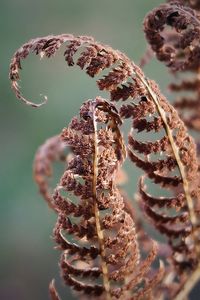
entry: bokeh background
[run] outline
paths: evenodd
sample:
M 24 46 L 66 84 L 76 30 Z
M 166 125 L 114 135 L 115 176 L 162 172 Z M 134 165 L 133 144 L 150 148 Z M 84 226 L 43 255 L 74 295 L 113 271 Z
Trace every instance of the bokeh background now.
M 58 266 L 59 252 L 53 249 L 54 244 L 51 238 L 51 233 L 56 217 L 50 210 L 39 194 L 36 186 L 32 179 L 32 163 L 36 149 L 49 137 L 59 133 L 63 127 L 67 125 L 71 118 L 77 114 L 81 103 L 85 100 L 100 95 L 107 95 L 97 90 L 95 82 L 77 68 L 68 69 L 61 54 L 50 60 L 45 59 L 41 61 L 38 57 L 30 56 L 23 64 L 23 70 L 21 74 L 21 85 L 24 95 L 36 102 L 40 102 L 40 93 L 48 95 L 48 104 L 38 109 L 34 109 L 26 106 L 17 100 L 10 88 L 8 73 L 10 60 L 16 49 L 31 38 L 50 34 L 71 33 L 78 35 L 92 35 L 96 39 L 124 52 L 137 63 L 147 47 L 142 29 L 142 22 L 145 15 L 149 10 L 162 1 L 128 0 L 123 1 L 117 0 L 24 0 L 1 0 L 0 13 L 0 34 L 1 38 L 0 55 L 0 96 L 1 100 L 0 111 L 0 160 L 0 188 L 1 192 L 0 207 L 0 243 L 0 300 L 48 300 L 48 284 L 52 278 L 56 278 L 57 286 L 63 299 L 73 299 L 69 289 L 63 286 L 60 279 Z M 169 79 L 166 69 L 154 60 L 145 69 L 147 74 L 152 78 L 157 80 L 163 92 L 167 92 L 166 86 Z M 137 182 L 138 172 L 128 162 L 126 166 L 131 184 L 128 193 L 133 196 Z

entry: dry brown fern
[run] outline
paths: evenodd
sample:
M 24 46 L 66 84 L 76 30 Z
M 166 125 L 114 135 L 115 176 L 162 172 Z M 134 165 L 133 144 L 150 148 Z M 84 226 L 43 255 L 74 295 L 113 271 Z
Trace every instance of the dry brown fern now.
M 109 91 L 111 101 L 128 101 L 120 107 L 120 118 L 114 106 L 99 98 L 85 103 L 81 108 L 80 120 L 73 119 L 69 127 L 62 132 L 61 140 L 67 143 L 74 151 L 74 156 L 53 195 L 49 197 L 45 169 L 54 158 L 59 157 L 59 144 L 53 156 L 44 163 L 44 170 L 39 170 L 42 165 L 41 158 L 45 159 L 45 151 L 36 157 L 35 175 L 43 194 L 50 204 L 59 213 L 58 221 L 54 231 L 54 237 L 62 250 L 73 258 L 63 255 L 61 259 L 62 274 L 66 283 L 79 291 L 83 291 L 87 294 L 100 295 L 105 298 L 122 297 L 122 299 L 149 299 L 155 295 L 179 297 L 179 291 L 184 285 L 188 277 L 199 272 L 199 260 L 200 256 L 198 211 L 199 201 L 199 176 L 195 145 L 176 111 L 161 94 L 155 82 L 146 78 L 141 69 L 122 53 L 107 46 L 96 42 L 90 37 L 75 37 L 71 35 L 64 34 L 57 36 L 49 36 L 32 40 L 20 48 L 13 57 L 10 68 L 10 77 L 16 96 L 27 104 L 35 107 L 39 105 L 25 99 L 22 95 L 18 86 L 19 74 L 21 67 L 21 60 L 27 57 L 32 52 L 38 55 L 52 57 L 64 42 L 68 42 L 64 55 L 65 59 L 69 66 L 78 65 L 91 77 L 99 75 L 102 70 L 108 69 L 108 74 L 97 80 L 99 89 Z M 134 164 L 145 171 L 147 177 L 157 184 L 169 190 L 172 194 L 170 198 L 156 198 L 146 193 L 142 178 L 140 182 L 139 191 L 144 210 L 153 221 L 157 229 L 168 237 L 172 253 L 167 258 L 166 267 L 173 275 L 177 283 L 175 289 L 165 276 L 161 286 L 156 284 L 160 275 L 158 271 L 153 277 L 148 279 L 148 270 L 155 256 L 155 248 L 142 264 L 137 263 L 139 252 L 133 220 L 124 205 L 124 201 L 116 186 L 116 171 L 121 163 L 124 156 L 124 145 L 119 126 L 122 119 L 133 118 L 133 126 L 129 137 L 128 154 Z M 135 136 L 135 131 L 159 132 L 156 141 L 140 141 Z M 62 232 L 74 235 L 79 242 L 87 243 L 87 247 L 76 245 L 68 241 Z M 107 249 L 115 243 L 124 250 L 117 255 L 117 245 L 114 249 L 114 261 L 110 261 Z M 80 203 L 74 204 L 60 193 L 68 191 L 80 199 Z M 101 276 L 103 284 L 91 284 L 86 281 L 93 276 Z M 58 299 L 53 284 L 50 287 L 52 299 Z M 73 223 L 69 218 L 70 214 L 78 218 L 78 223 Z M 114 234 L 110 240 L 106 235 L 109 230 L 114 230 Z M 98 130 L 98 122 L 103 123 L 105 130 Z M 154 154 L 158 155 L 163 152 L 164 159 L 154 158 Z M 105 189 L 106 184 L 107 197 L 99 197 Z M 77 280 L 74 276 L 87 278 L 84 282 Z M 80 47 L 82 51 L 75 60 L 74 56 Z M 144 281 L 148 282 L 138 290 L 138 284 Z M 119 283 L 117 287 L 112 286 L 114 279 Z M 83 262 L 88 266 L 87 270 L 83 272 Z M 104 209 L 108 209 L 108 216 L 103 215 Z M 109 154 L 99 154 L 103 151 L 109 150 Z M 128 260 L 120 261 L 120 258 L 126 256 Z M 46 150 L 47 158 L 49 149 L 47 144 Z M 190 291 L 191 287 L 185 291 L 185 295 Z M 199 279 L 197 274 L 194 281 Z M 139 156 L 134 152 L 140 152 Z M 127 237 L 123 234 L 127 231 Z
M 159 60 L 165 63 L 175 77 L 176 81 L 173 78 L 173 83 L 169 85 L 170 90 L 179 95 L 174 102 L 174 106 L 178 111 L 181 118 L 189 129 L 200 130 L 200 103 L 199 99 L 200 93 L 199 69 L 200 46 L 199 48 L 200 34 L 200 16 L 199 12 L 200 6 L 200 1 L 184 1 L 167 1 L 168 3 L 159 6 L 146 15 L 144 23 L 144 29 L 148 43 L 150 44 L 152 50 L 156 55 Z M 196 165 L 196 182 L 192 195 L 196 194 L 196 220 L 198 220 L 199 200 L 199 177 L 198 162 L 196 158 L 195 167 Z M 145 195 L 143 187 L 141 187 L 141 192 L 149 205 L 145 209 L 154 221 L 157 216 L 150 206 L 157 203 L 150 195 Z M 197 271 L 193 273 L 192 278 L 187 281 L 184 285 L 183 291 L 179 295 L 177 299 L 182 299 L 187 288 L 189 291 L 198 278 L 198 267 Z M 180 255 L 182 262 L 186 263 L 184 256 L 185 252 L 182 241 L 179 248 L 176 241 L 176 249 L 179 249 Z M 196 251 L 198 254 L 199 234 L 199 225 L 197 221 Z M 190 157 L 184 158 L 189 164 Z M 170 223 L 166 217 L 162 221 Z M 198 145 L 198 137 L 195 136 L 197 147 Z M 199 265 L 199 253 L 197 256 L 197 262 Z M 180 243 L 180 234 L 177 235 Z M 177 222 L 176 215 L 174 221 Z M 191 251 L 190 244 L 187 242 Z M 160 202 L 156 204 L 161 205 Z M 187 241 L 188 237 L 184 240 Z M 177 217 L 179 219 L 181 215 Z
M 64 152 L 64 151 L 66 147 L 59 135 L 51 138 L 46 141 L 38 150 L 36 154 L 34 164 L 33 166 L 34 178 L 39 187 L 39 190 L 42 195 L 47 202 L 50 208 L 55 209 L 55 208 L 52 202 L 52 188 L 50 188 L 50 185 L 49 180 L 53 175 L 53 169 L 52 165 L 54 161 L 64 161 L 66 160 L 66 156 Z
M 200 103 L 199 99 L 200 93 L 200 78 L 199 74 L 200 66 L 200 48 L 199 44 L 200 40 L 200 15 L 199 13 L 200 5 L 199 1 L 168 1 L 170 4 L 164 4 L 156 8 L 147 15 L 144 22 L 144 30 L 148 41 L 159 60 L 163 61 L 176 76 L 177 81 L 170 84 L 169 89 L 179 95 L 174 104 L 175 108 L 178 110 L 181 117 L 189 128 L 200 131 Z
M 154 244 L 148 257 L 141 263 L 134 223 L 130 214 L 125 211 L 123 198 L 120 194 L 115 184 L 116 173 L 125 155 L 125 150 L 119 127 L 121 121 L 114 106 L 99 98 L 83 104 L 80 111 L 80 120 L 74 117 L 68 128 L 64 128 L 60 139 L 73 149 L 74 157 L 68 162 L 68 166 L 62 177 L 58 186 L 55 190 L 51 204 L 58 213 L 58 219 L 54 231 L 54 238 L 59 247 L 63 251 L 60 264 L 63 278 L 66 284 L 72 286 L 74 290 L 95 296 L 100 296 L 104 299 L 134 299 L 132 294 L 138 299 L 151 298 L 153 286 L 157 284 L 163 270 L 151 278 L 147 277 L 152 262 L 156 256 L 156 248 Z M 65 193 L 71 194 L 80 200 L 77 204 L 72 202 Z M 52 144 L 47 142 L 43 148 L 47 155 Z M 75 243 L 70 242 L 65 234 L 74 235 Z M 41 164 L 37 154 L 35 164 L 35 170 Z M 94 283 L 96 277 L 99 282 L 99 278 L 103 281 L 102 285 Z M 54 299 L 55 290 L 51 284 L 52 299 Z M 145 287 L 139 290 L 139 285 L 146 281 Z M 58 146 L 54 153 L 60 154 Z M 42 182 L 37 181 L 40 187 Z M 36 172 L 36 179 L 39 177 Z

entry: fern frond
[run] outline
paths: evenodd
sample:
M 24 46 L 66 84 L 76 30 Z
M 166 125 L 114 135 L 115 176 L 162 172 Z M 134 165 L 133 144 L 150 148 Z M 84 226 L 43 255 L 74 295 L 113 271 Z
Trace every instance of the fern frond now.
M 53 169 L 52 165 L 54 161 L 65 161 L 66 158 L 64 153 L 65 145 L 60 138 L 60 136 L 54 136 L 46 141 L 38 150 L 35 156 L 35 158 L 33 166 L 33 170 L 34 178 L 39 188 L 40 193 L 42 194 L 44 198 L 47 202 L 50 208 L 54 209 L 54 205 L 52 203 L 52 191 L 49 185 L 50 185 L 49 180 L 52 176 L 53 174 Z
M 148 43 L 150 44 L 158 59 L 162 61 L 174 71 L 188 69 L 194 69 L 198 68 L 199 64 L 198 60 L 200 31 L 200 23 L 199 16 L 196 11 L 189 7 L 181 5 L 178 1 L 172 1 L 168 4 L 163 4 L 151 11 L 146 17 L 144 23 L 144 29 Z
M 168 148 L 166 145 L 163 152 L 166 157 L 166 160 L 151 161 L 151 154 L 146 154 L 146 146 L 143 153 L 141 146 L 138 150 L 138 143 L 134 142 L 133 133 L 129 139 L 130 144 L 129 153 L 131 159 L 136 165 L 144 170 L 148 177 L 158 183 L 171 189 L 172 193 L 174 193 L 174 197 L 165 199 L 163 203 L 161 199 L 156 199 L 153 197 L 149 198 L 144 190 L 144 186 L 140 184 L 140 189 L 141 197 L 144 202 L 144 209 L 155 225 L 160 231 L 168 236 L 169 242 L 174 250 L 174 259 L 177 267 L 179 263 L 176 258 L 180 259 L 180 255 L 183 256 L 183 247 L 178 249 L 176 240 L 176 249 L 174 249 L 174 240 L 179 237 L 179 244 L 185 244 L 185 251 L 187 255 L 182 260 L 186 262 L 189 258 L 190 264 L 183 265 L 180 261 L 181 271 L 183 271 L 182 267 L 191 265 L 189 266 L 193 270 L 198 263 L 199 247 L 198 235 L 194 236 L 198 226 L 197 216 L 193 214 L 199 200 L 195 196 L 195 191 L 198 184 L 198 166 L 195 154 L 195 145 L 191 139 L 187 134 L 183 124 L 171 108 L 170 109 L 165 106 L 165 112 L 169 111 L 174 114 L 169 115 L 170 121 L 170 130 L 176 130 L 176 135 L 172 134 L 174 143 L 178 148 L 178 161 L 170 146 L 169 138 L 166 134 L 166 139 L 161 138 L 160 143 L 157 139 L 156 145 L 159 144 L 158 149 L 163 146 L 163 139 L 167 141 L 168 139 Z M 159 211 L 160 207 L 172 207 L 179 210 L 173 218 L 169 213 L 169 216 L 161 214 Z M 173 176 L 174 180 L 176 179 L 179 192 L 174 191 L 174 183 L 170 182 L 168 175 L 172 174 L 172 170 L 176 170 L 176 174 L 180 173 L 181 177 Z M 189 203 L 191 200 L 195 208 L 192 208 L 192 214 L 188 219 L 188 212 L 191 213 L 190 207 L 188 211 L 188 195 L 189 197 Z M 140 159 L 133 151 L 138 151 L 143 154 L 145 159 Z M 188 241 L 190 240 L 189 236 L 193 236 L 194 240 L 193 243 L 188 245 Z M 152 210 L 152 202 L 157 206 L 157 210 Z M 190 189 L 186 190 L 187 186 L 187 182 L 190 182 Z M 189 256 L 188 254 L 188 246 L 192 249 Z M 190 222 L 192 222 L 193 230 L 190 227 Z M 157 152 L 154 148 L 152 152 Z M 184 170 L 184 174 L 180 172 Z M 157 175 L 160 177 L 158 181 Z
M 199 1 L 166 1 L 170 3 L 161 5 L 152 11 L 145 17 L 144 28 L 147 40 L 159 60 L 164 62 L 168 66 L 170 70 L 179 80 L 174 82 L 169 86 L 170 90 L 181 95 L 175 101 L 174 106 L 178 111 L 181 118 L 189 129 L 200 130 L 199 90 L 199 52 L 200 54 L 199 42 L 200 36 Z M 144 207 L 148 215 L 154 220 L 154 225 L 159 226 L 159 230 L 169 236 L 174 232 L 175 241 L 170 241 L 174 250 L 178 264 L 181 268 L 194 270 L 191 273 L 192 279 L 182 281 L 183 290 L 179 289 L 178 294 L 176 299 L 182 299 L 187 295 L 198 279 L 197 275 L 200 269 L 199 260 L 200 260 L 198 211 L 199 207 L 199 172 L 197 158 L 191 165 L 196 166 L 195 177 L 191 178 L 191 173 L 189 170 L 188 186 L 192 187 L 194 180 L 195 184 L 189 193 L 182 193 L 181 189 L 176 190 L 175 193 L 181 199 L 181 212 L 179 206 L 177 211 L 177 201 L 175 201 L 175 208 L 177 212 L 174 216 L 176 220 L 182 216 L 185 217 L 187 212 L 187 207 L 183 204 L 185 198 L 190 212 L 189 219 L 193 227 L 193 231 L 188 227 L 184 221 L 185 230 L 180 222 L 178 227 L 174 225 L 172 230 L 172 225 L 166 226 L 162 221 L 159 225 L 156 218 L 166 220 L 163 216 L 160 218 L 150 204 L 160 206 L 162 202 L 147 194 L 144 190 L 144 184 L 140 186 L 141 197 L 147 200 L 148 205 Z M 184 134 L 187 132 L 181 129 L 181 136 L 174 140 L 185 138 L 186 143 L 180 156 L 180 160 L 182 160 L 183 165 L 187 166 L 195 151 L 195 146 L 190 147 L 192 141 L 191 138 Z M 193 237 L 194 244 L 191 243 L 191 233 Z M 196 255 L 194 255 L 193 246 L 196 250 Z M 188 153 L 187 147 L 191 150 Z M 170 199 L 166 199 L 168 204 Z M 193 201 L 188 202 L 189 198 Z M 176 142 L 178 146 L 181 144 Z M 192 206 L 189 204 L 193 202 Z M 193 212 L 191 213 L 191 207 Z M 179 168 L 181 174 L 181 169 Z
M 200 124 L 199 120 L 200 116 L 200 106 L 199 98 L 200 92 L 199 69 L 199 56 L 200 50 L 199 46 L 200 36 L 200 22 L 199 11 L 200 7 L 198 1 L 168 1 L 170 4 L 164 4 L 151 11 L 146 17 L 144 23 L 144 29 L 146 36 L 148 42 L 156 54 L 157 58 L 165 63 L 173 73 L 178 74 L 179 80 L 176 82 L 169 85 L 170 90 L 179 95 L 174 103 L 175 108 L 179 111 L 181 118 L 185 123 L 188 128 L 200 131 Z M 189 74 L 180 74 L 181 72 L 185 72 L 189 70 Z
M 154 81 L 148 80 L 137 65 L 122 53 L 108 46 L 97 43 L 90 37 L 74 37 L 70 35 L 50 36 L 33 40 L 21 47 L 15 54 L 11 63 L 10 74 L 13 89 L 19 99 L 34 107 L 40 106 L 27 100 L 22 96 L 17 83 L 22 60 L 31 52 L 49 57 L 55 54 L 64 42 L 69 42 L 63 55 L 69 66 L 78 65 L 91 77 L 99 75 L 97 82 L 99 89 L 109 91 L 111 101 L 127 101 L 120 107 L 120 114 L 122 119 L 133 118 L 133 128 L 130 135 L 128 152 L 131 159 L 134 163 L 144 170 L 148 177 L 156 183 L 171 190 L 173 196 L 165 201 L 164 208 L 174 208 L 179 210 L 173 218 L 151 208 L 146 200 L 144 186 L 140 187 L 141 194 L 145 210 L 156 226 L 162 233 L 168 236 L 173 255 L 175 269 L 179 271 L 192 272 L 198 264 L 199 249 L 198 230 L 199 225 L 196 211 L 199 204 L 198 167 L 195 144 L 175 110 L 162 95 Z M 72 255 L 76 255 L 77 259 L 91 261 L 90 268 L 94 269 L 93 261 L 100 257 L 102 262 L 101 275 L 103 279 L 103 286 L 92 288 L 90 283 L 85 284 L 73 277 L 73 272 L 78 272 L 76 266 L 70 269 L 72 274 L 64 273 L 65 280 L 77 290 L 82 290 L 91 294 L 95 294 L 95 289 L 100 294 L 106 293 L 107 298 L 114 296 L 123 297 L 124 290 L 120 287 L 116 290 L 111 288 L 109 266 L 117 267 L 132 246 L 133 253 L 130 257 L 134 266 L 138 252 L 133 221 L 124 208 L 124 201 L 115 185 L 115 174 L 124 157 L 124 147 L 119 128 L 120 118 L 114 106 L 98 98 L 93 102 L 87 102 L 81 109 L 81 121 L 74 117 L 68 129 L 64 129 L 61 137 L 73 150 L 75 157 L 70 163 L 54 193 L 54 201 L 55 209 L 59 211 L 59 218 L 54 232 L 54 236 L 61 249 Z M 134 136 L 134 129 L 139 131 L 156 132 L 163 137 L 156 141 L 139 142 Z M 84 241 L 93 235 L 99 247 L 90 243 L 88 247 L 73 243 L 65 238 L 63 232 L 72 234 Z M 152 293 L 151 284 L 158 281 L 148 279 L 143 291 L 138 291 L 138 297 L 150 298 Z M 103 233 L 114 228 L 118 226 L 119 233 L 107 240 Z M 75 225 L 67 218 L 70 214 L 84 219 L 83 223 Z M 66 191 L 81 199 L 77 204 L 62 195 Z M 182 24 L 179 18 L 175 23 L 178 30 L 188 24 L 188 18 Z M 153 154 L 158 154 L 161 149 L 165 159 L 157 160 L 152 159 Z M 180 247 L 185 248 L 184 265 L 180 259 Z M 98 129 L 98 121 L 109 127 L 104 131 Z M 112 209 L 112 213 L 101 218 L 101 211 Z M 110 247 L 115 250 L 114 254 L 107 255 L 106 249 Z M 75 60 L 74 56 L 79 48 L 83 49 Z M 101 71 L 108 69 L 107 75 L 101 76 Z M 130 279 L 130 284 L 123 283 L 128 287 L 136 281 Z M 143 272 L 137 283 L 145 279 Z M 129 233 L 132 238 L 130 245 L 128 240 Z M 119 279 L 127 277 L 122 272 Z M 101 194 L 105 189 L 109 195 Z M 122 235 L 124 231 L 128 232 L 127 236 Z M 131 268 L 127 267 L 128 277 Z M 180 242 L 175 240 L 181 235 Z M 122 219 L 121 230 L 119 224 Z M 93 233 L 88 235 L 88 230 Z M 87 199 L 93 199 L 92 203 Z M 119 242 L 120 247 L 115 246 Z M 171 15 L 172 20 L 167 22 L 174 22 Z
M 153 295 L 155 287 L 161 279 L 164 271 L 163 266 L 153 278 L 149 277 L 152 264 L 156 257 L 157 247 L 155 243 L 150 253 L 144 261 L 140 261 L 140 253 L 135 226 L 131 216 L 125 207 L 124 201 L 115 183 L 118 170 L 126 154 L 122 137 L 119 128 L 121 120 L 115 107 L 99 97 L 92 101 L 85 102 L 82 106 L 80 112 L 80 119 L 73 118 L 68 128 L 63 129 L 60 139 L 57 137 L 51 140 L 53 145 L 56 138 L 59 147 L 54 147 L 52 158 L 58 157 L 60 144 L 63 148 L 63 143 L 71 148 L 74 154 L 55 191 L 50 203 L 58 214 L 58 219 L 54 231 L 54 239 L 62 252 L 60 264 L 62 276 L 66 284 L 71 286 L 74 290 L 95 297 L 106 299 L 134 299 L 132 295 L 138 294 L 139 299 L 144 299 L 144 295 Z M 47 142 L 41 148 L 36 157 L 41 159 L 41 149 L 44 155 L 49 153 L 49 147 L 51 143 Z M 50 291 L 53 300 L 57 292 L 51 284 Z M 78 199 L 77 204 L 70 200 L 70 195 Z M 137 290 L 141 284 L 145 286 L 141 289 Z M 49 165 L 53 160 L 48 161 Z M 35 164 L 38 165 L 38 159 Z

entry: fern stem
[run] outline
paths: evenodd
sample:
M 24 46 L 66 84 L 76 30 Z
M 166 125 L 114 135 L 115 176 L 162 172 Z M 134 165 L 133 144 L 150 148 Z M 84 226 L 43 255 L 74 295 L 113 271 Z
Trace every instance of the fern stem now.
M 104 236 L 102 228 L 101 230 L 100 216 L 97 199 L 97 192 L 96 188 L 97 184 L 98 168 L 98 141 L 97 124 L 95 118 L 95 113 L 93 112 L 94 116 L 93 120 L 94 130 L 94 145 L 93 166 L 93 180 L 92 184 L 94 204 L 94 211 L 96 227 L 99 246 L 101 259 L 102 268 L 103 284 L 105 289 L 106 295 L 106 300 L 111 300 L 110 287 L 109 277 L 108 272 L 108 267 L 106 261 L 106 254 L 104 242 Z

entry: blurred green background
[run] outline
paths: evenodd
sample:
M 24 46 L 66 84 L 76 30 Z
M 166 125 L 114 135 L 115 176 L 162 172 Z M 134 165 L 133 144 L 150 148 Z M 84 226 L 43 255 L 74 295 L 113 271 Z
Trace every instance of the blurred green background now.
M 49 137 L 59 133 L 63 127 L 67 125 L 71 118 L 78 113 L 80 105 L 84 100 L 100 95 L 106 96 L 97 90 L 95 82 L 77 68 L 67 68 L 61 53 L 53 59 L 40 61 L 38 57 L 30 56 L 23 64 L 23 70 L 21 74 L 21 85 L 24 95 L 36 102 L 40 102 L 40 93 L 48 95 L 48 104 L 38 109 L 27 107 L 17 100 L 10 88 L 8 73 L 10 60 L 16 49 L 31 38 L 50 34 L 71 33 L 78 35 L 93 35 L 97 40 L 111 45 L 123 51 L 137 63 L 147 47 L 141 25 L 145 14 L 162 1 L 128 0 L 123 1 L 115 0 L 23 0 L 1 0 L 0 19 L 1 24 L 0 29 L 1 38 L 0 55 L 0 91 L 1 99 L 0 118 L 1 124 L 0 129 L 1 137 L 0 156 L 1 160 L 0 177 L 1 202 L 0 215 L 1 229 L 0 268 L 0 300 L 42 300 L 48 299 L 48 284 L 54 276 L 63 299 L 73 299 L 68 288 L 63 286 L 60 279 L 58 266 L 59 252 L 53 249 L 54 244 L 51 238 L 51 234 L 56 218 L 53 212 L 51 212 L 39 194 L 36 186 L 32 179 L 32 163 L 36 149 Z M 168 76 L 165 68 L 152 60 L 150 65 L 146 67 L 147 74 L 158 81 L 165 92 Z M 127 163 L 131 184 L 130 194 L 133 195 L 137 181 L 137 171 L 132 166 L 129 170 Z

